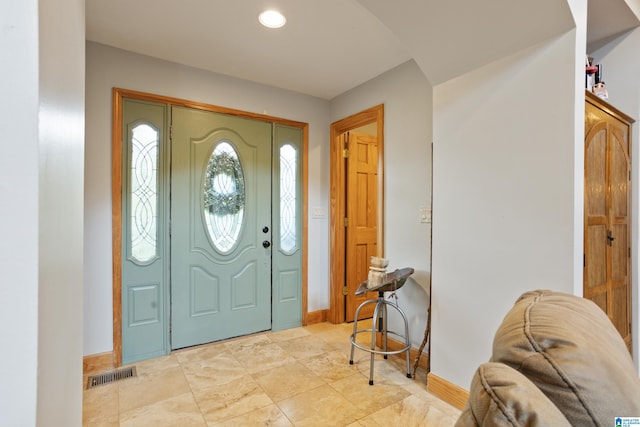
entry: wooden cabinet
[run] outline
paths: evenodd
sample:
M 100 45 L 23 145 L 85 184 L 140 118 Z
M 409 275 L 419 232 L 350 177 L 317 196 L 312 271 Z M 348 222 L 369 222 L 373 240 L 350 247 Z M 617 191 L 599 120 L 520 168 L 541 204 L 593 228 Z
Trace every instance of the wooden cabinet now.
M 631 351 L 631 222 L 631 207 L 631 125 L 634 120 L 591 93 L 586 91 L 585 122 L 585 165 L 584 224 L 584 297 L 593 301 L 605 311 L 622 336 L 627 346 Z

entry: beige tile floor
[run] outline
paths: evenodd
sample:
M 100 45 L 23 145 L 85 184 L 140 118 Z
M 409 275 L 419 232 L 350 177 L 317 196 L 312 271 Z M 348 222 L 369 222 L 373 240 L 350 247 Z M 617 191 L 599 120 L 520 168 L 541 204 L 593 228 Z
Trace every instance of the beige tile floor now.
M 419 368 L 416 379 L 406 378 L 404 358 L 391 357 L 387 360 L 376 357 L 374 386 L 368 384 L 369 354 L 356 348 L 354 365 L 349 364 L 351 324 L 337 325 L 323 323 L 274 333 L 267 332 L 177 351 L 167 356 L 136 363 L 137 377 L 91 388 L 83 392 L 83 425 L 107 427 L 168 426 L 184 427 L 243 426 L 364 426 L 368 427 L 387 426 L 452 426 L 461 412 L 427 392 L 425 381 L 426 373 Z

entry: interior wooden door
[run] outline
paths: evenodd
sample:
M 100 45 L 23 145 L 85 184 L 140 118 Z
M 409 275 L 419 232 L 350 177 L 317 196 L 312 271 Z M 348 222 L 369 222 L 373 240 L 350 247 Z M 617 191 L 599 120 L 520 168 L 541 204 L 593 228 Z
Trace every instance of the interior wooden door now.
M 605 311 L 631 350 L 630 233 L 631 202 L 630 191 L 631 168 L 630 157 L 630 125 L 623 120 L 626 116 L 618 117 L 616 112 L 609 110 L 607 105 L 603 107 L 598 99 L 592 100 L 588 99 L 586 106 L 585 139 L 585 174 L 584 269 L 584 297 L 593 301 Z
M 358 287 L 363 281 L 367 280 L 370 258 L 377 255 L 378 219 L 377 207 L 378 203 L 378 153 L 377 140 L 375 136 L 353 132 L 349 132 L 343 135 L 345 145 L 348 149 L 347 164 L 346 204 L 347 210 L 346 237 L 346 321 L 353 321 L 357 307 L 365 300 L 378 297 L 376 293 L 369 293 L 358 296 L 354 295 Z M 373 314 L 373 303 L 360 313 L 361 318 L 370 318 Z

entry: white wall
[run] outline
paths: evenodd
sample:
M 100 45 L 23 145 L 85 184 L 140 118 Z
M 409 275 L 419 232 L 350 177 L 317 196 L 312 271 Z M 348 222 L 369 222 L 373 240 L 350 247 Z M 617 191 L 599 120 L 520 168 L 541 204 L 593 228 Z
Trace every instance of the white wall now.
M 493 336 L 500 322 L 521 293 L 534 289 L 550 289 L 571 293 L 582 279 L 574 276 L 577 262 L 581 262 L 582 246 L 574 248 L 575 221 L 582 216 L 573 203 L 577 174 L 582 174 L 582 163 L 576 165 L 575 144 L 583 138 L 575 133 L 576 87 L 575 30 L 565 35 L 505 58 L 434 88 L 434 123 L 433 254 L 432 373 L 467 390 L 476 367 L 490 358 Z
M 0 116 L 4 133 L 3 154 L 0 164 L 0 232 L 2 236 L 0 247 L 0 304 L 1 339 L 5 346 L 0 362 L 0 426 L 80 426 L 82 422 L 82 250 L 84 123 L 84 0 L 65 0 L 54 4 L 32 1 L 4 3 L 0 7 L 0 48 L 3 53 L 3 78 L 0 84 L 5 98 Z
M 84 354 L 88 355 L 111 351 L 113 347 L 112 339 L 111 204 L 111 87 L 117 87 L 195 101 L 309 123 L 309 211 L 318 206 L 329 212 L 329 186 L 329 105 L 328 101 L 175 64 L 93 43 L 87 43 L 86 119 L 85 230 L 85 286 L 84 309 L 85 315 Z M 308 311 L 314 311 L 329 308 L 328 249 L 328 216 L 323 218 L 309 218 L 308 277 Z
M 640 29 L 636 29 L 631 32 L 613 41 L 595 52 L 590 53 L 595 62 L 603 64 L 603 79 L 607 86 L 610 103 L 636 120 L 640 119 L 640 56 L 638 52 L 640 48 Z M 632 127 L 632 148 L 631 152 L 632 160 L 632 253 L 634 257 L 632 261 L 632 309 L 633 313 L 632 324 L 632 341 L 634 362 L 637 370 L 640 371 L 640 314 L 638 276 L 640 265 L 640 258 L 638 240 L 640 213 L 640 158 L 639 151 L 640 135 L 638 121 Z
M 40 53 L 39 168 L 39 314 L 38 385 L 37 426 L 80 426 L 82 421 L 82 353 L 83 227 L 85 76 L 85 0 L 65 0 L 54 2 L 40 0 L 39 5 Z
M 584 242 L 584 127 L 585 99 L 584 91 L 585 85 L 584 70 L 587 39 L 587 21 L 588 11 L 587 2 L 580 0 L 567 0 L 576 26 L 574 33 L 575 37 L 574 61 L 575 73 L 574 86 L 575 90 L 573 99 L 574 105 L 574 138 L 575 143 L 574 150 L 574 203 L 573 242 L 574 252 L 573 275 L 573 295 L 583 296 Z
M 4 350 L 0 356 L 0 425 L 34 426 L 36 422 L 38 337 L 38 257 L 33 255 L 38 253 L 38 219 L 39 163 L 33 159 L 38 159 L 38 29 L 37 0 L 26 0 L 17 4 L 6 2 L 0 3 L 0 28 L 7 29 L 0 33 L 0 45 L 3 67 L 0 91 L 6 99 L 0 105 L 0 126 L 4 134 L 0 144 L 3 154 L 0 158 L 0 223 L 0 335 Z
M 398 292 L 400 306 L 408 316 L 411 341 L 414 347 L 420 346 L 424 333 L 428 303 L 427 293 L 431 279 L 430 252 L 431 224 L 418 222 L 420 206 L 431 207 L 431 138 L 432 134 L 431 85 L 414 62 L 409 61 L 331 100 L 331 122 L 336 121 L 379 104 L 384 104 L 384 225 L 385 256 L 390 260 L 389 270 L 406 267 L 413 267 L 415 271 L 411 278 Z M 390 310 L 389 329 L 396 331 L 403 331 L 398 320 Z

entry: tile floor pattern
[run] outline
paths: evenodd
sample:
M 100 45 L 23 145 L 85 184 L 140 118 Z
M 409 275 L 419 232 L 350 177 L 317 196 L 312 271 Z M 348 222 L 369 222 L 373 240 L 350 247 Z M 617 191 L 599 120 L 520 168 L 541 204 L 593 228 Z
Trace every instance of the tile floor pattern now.
M 349 362 L 351 324 L 336 325 L 324 323 L 274 333 L 268 332 L 176 351 L 167 356 L 136 363 L 137 376 L 83 391 L 83 426 L 118 427 L 150 427 L 172 426 L 179 427 L 258 426 L 363 426 L 367 427 L 390 426 L 452 426 L 461 411 L 426 392 L 425 371 L 418 368 L 417 379 L 406 378 L 404 359 L 393 356 L 386 360 L 377 355 L 373 387 L 368 384 L 369 354 L 356 348 L 353 366 Z

